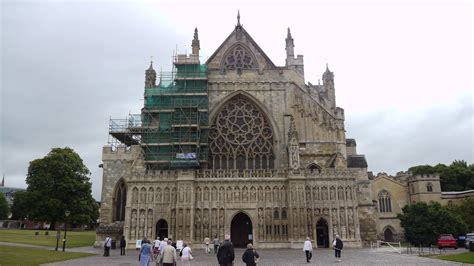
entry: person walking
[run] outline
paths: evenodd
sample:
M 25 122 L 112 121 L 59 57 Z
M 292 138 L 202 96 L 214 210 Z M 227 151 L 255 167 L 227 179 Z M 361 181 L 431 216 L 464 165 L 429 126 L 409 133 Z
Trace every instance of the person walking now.
M 110 256 L 110 251 L 112 239 L 110 236 L 108 236 L 105 238 L 104 245 L 104 252 L 103 256 Z
M 144 240 L 144 244 L 143 241 L 140 249 L 139 258 L 140 266 L 148 266 L 152 259 L 152 246 L 148 240 Z
M 207 236 L 204 240 L 205 248 L 205 252 L 206 254 L 210 254 L 210 246 L 209 248 L 210 242 L 210 238 L 208 237 Z
M 162 258 L 161 258 L 163 266 L 174 266 L 177 261 L 176 249 L 172 246 L 172 241 L 170 240 L 168 240 L 167 244 L 162 252 Z
M 335 251 L 335 255 L 336 261 L 341 262 L 341 252 L 343 248 L 343 244 L 342 240 L 341 240 L 339 235 L 336 235 L 336 236 L 333 242 L 333 247 Z
M 165 248 L 168 244 L 167 245 L 168 240 L 169 239 L 165 237 L 161 242 L 160 240 L 159 247 L 159 251 L 157 256 L 155 256 L 156 265 L 161 266 L 163 265 L 162 260 L 163 256 L 163 252 Z
M 224 240 L 217 253 L 217 257 L 219 265 L 222 266 L 229 266 L 233 265 L 233 262 L 235 258 L 235 255 L 233 245 L 230 240 L 230 235 L 226 234 Z
M 121 256 L 125 255 L 126 240 L 125 240 L 124 236 L 122 236 L 120 242 L 120 254 Z
M 213 240 L 214 250 L 214 254 L 217 254 L 217 251 L 219 247 L 220 243 L 219 239 L 217 235 L 216 234 Z
M 306 256 L 306 261 L 309 263 L 312 257 L 312 245 L 309 237 L 307 237 L 305 243 L 304 241 L 303 251 L 305 252 Z
M 247 266 L 256 266 L 259 259 L 259 254 L 253 249 L 253 245 L 250 243 L 249 243 L 245 252 L 243 253 L 242 258 L 243 262 L 246 263 Z
M 183 244 L 183 248 L 180 253 L 181 256 L 182 266 L 190 266 L 191 264 L 191 260 L 193 260 L 192 251 L 191 249 L 185 241 Z

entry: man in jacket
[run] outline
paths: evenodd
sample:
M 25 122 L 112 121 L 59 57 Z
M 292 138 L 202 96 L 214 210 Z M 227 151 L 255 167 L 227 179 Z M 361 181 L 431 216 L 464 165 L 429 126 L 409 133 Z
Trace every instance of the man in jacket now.
M 343 243 L 339 235 L 336 235 L 336 236 L 333 242 L 333 247 L 335 251 L 335 254 L 336 260 L 340 262 L 341 261 L 340 256 L 341 258 L 341 252 L 343 247 Z
M 312 257 L 312 245 L 309 237 L 307 237 L 305 242 L 304 243 L 303 251 L 305 252 L 306 257 L 306 261 L 309 263 Z
M 217 257 L 219 265 L 222 266 L 227 266 L 232 265 L 235 257 L 233 245 L 230 240 L 230 235 L 226 234 L 224 240 L 217 253 Z
M 109 254 L 111 246 L 112 238 L 109 236 L 107 236 L 104 242 L 104 252 L 103 256 L 109 256 L 110 254 L 110 252 Z
M 167 244 L 164 248 L 163 252 L 162 253 L 162 260 L 163 266 L 174 266 L 177 261 L 177 257 L 176 250 L 172 245 L 171 246 L 172 242 L 171 240 L 168 240 Z
M 256 266 L 256 264 L 259 258 L 259 254 L 254 250 L 252 245 L 253 244 L 249 243 L 245 252 L 243 253 L 242 258 L 243 262 L 246 263 L 246 266 Z

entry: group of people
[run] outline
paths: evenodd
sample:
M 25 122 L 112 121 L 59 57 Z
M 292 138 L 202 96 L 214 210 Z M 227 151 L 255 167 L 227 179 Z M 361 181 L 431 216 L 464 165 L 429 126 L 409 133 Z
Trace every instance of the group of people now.
M 343 248 L 343 243 L 339 235 L 336 235 L 334 240 L 332 244 L 333 248 L 335 251 L 335 255 L 336 261 L 341 261 L 341 252 Z M 310 262 L 312 258 L 312 245 L 309 237 L 307 237 L 305 243 L 304 241 L 303 250 L 305 252 L 306 258 L 306 262 Z
M 154 261 L 156 265 L 165 266 L 172 266 L 177 264 L 178 258 L 176 250 L 176 243 L 171 240 L 172 239 L 165 238 L 161 241 L 158 236 L 157 239 L 152 243 L 146 239 L 142 240 L 142 244 L 140 249 L 139 258 L 140 266 L 148 266 L 150 262 Z M 183 266 L 189 266 L 190 262 L 193 258 L 191 249 L 186 242 L 184 242 L 179 254 Z
M 138 259 L 141 266 L 149 266 L 149 263 L 154 261 L 158 266 L 171 266 L 176 265 L 178 260 L 176 243 L 166 237 L 162 240 L 158 238 L 152 242 L 145 238 L 142 241 Z M 226 266 L 233 265 L 235 257 L 234 248 L 230 239 L 230 235 L 226 234 L 223 242 L 221 243 L 216 235 L 212 241 L 214 248 L 214 252 L 217 256 L 217 259 L 220 266 Z M 242 256 L 242 261 L 248 266 L 256 266 L 260 256 L 250 242 Z M 185 241 L 179 253 L 181 260 L 183 266 L 188 266 L 193 259 L 192 250 Z M 335 253 L 336 261 L 341 261 L 341 252 L 343 248 L 343 242 L 337 234 L 332 244 Z M 303 245 L 303 251 L 305 252 L 306 262 L 311 263 L 313 246 L 308 236 Z M 111 236 L 107 236 L 104 243 L 104 256 L 109 256 L 112 240 Z M 121 256 L 125 254 L 126 241 L 123 235 L 120 241 Z M 205 238 L 205 253 L 209 254 L 211 250 L 209 246 L 211 242 L 209 238 Z

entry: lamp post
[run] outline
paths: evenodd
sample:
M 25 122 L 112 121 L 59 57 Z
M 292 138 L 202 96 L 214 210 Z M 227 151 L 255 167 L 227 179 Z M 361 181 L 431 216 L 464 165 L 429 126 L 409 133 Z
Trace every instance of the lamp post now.
M 70 214 L 70 212 L 71 211 L 67 210 L 65 212 L 65 229 L 63 243 L 63 247 L 62 251 L 64 252 L 65 250 L 66 242 L 67 226 L 67 218 Z

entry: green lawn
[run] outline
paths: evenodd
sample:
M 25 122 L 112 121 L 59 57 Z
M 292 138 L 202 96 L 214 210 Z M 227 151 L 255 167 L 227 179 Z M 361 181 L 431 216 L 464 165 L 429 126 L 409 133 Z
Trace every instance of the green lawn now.
M 37 265 L 54 262 L 89 256 L 93 256 L 96 254 L 83 253 L 71 252 L 53 251 L 41 249 L 19 247 L 5 246 L 0 246 L 0 266 L 13 265 Z
M 0 242 L 5 242 L 20 243 L 43 246 L 56 247 L 56 231 L 49 231 L 49 235 L 45 235 L 46 230 L 0 230 Z M 79 232 L 68 231 L 67 236 L 66 247 L 70 248 L 74 247 L 91 246 L 94 244 L 95 238 L 95 231 L 91 231 Z M 62 247 L 62 238 L 65 231 L 61 231 L 61 238 L 59 242 L 59 246 Z M 35 236 L 35 232 L 39 232 L 39 236 Z
M 474 264 L 474 252 L 467 252 L 463 253 L 452 255 L 438 256 L 437 258 L 439 259 L 457 262 L 465 263 Z

